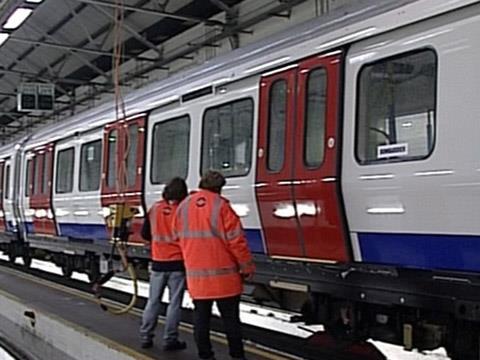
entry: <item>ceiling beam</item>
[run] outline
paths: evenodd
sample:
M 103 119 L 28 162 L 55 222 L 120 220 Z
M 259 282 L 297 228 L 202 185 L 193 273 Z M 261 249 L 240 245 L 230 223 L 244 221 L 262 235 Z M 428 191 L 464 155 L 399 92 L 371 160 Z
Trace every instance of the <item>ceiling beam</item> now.
M 43 41 L 10 36 L 9 41 L 24 43 L 41 46 L 61 49 L 69 51 L 89 53 L 90 54 L 113 57 L 113 53 L 112 52 L 95 49 L 90 48 L 78 47 L 72 45 Z M 135 59 L 141 61 L 153 62 L 157 60 L 150 58 L 125 54 L 121 58 L 128 59 Z
M 183 21 L 194 23 L 204 23 L 210 25 L 224 25 L 223 22 L 216 20 L 212 20 L 195 17 L 191 16 L 181 15 L 173 13 L 140 7 L 131 6 L 127 5 L 122 5 L 125 10 L 131 11 L 148 14 Z M 114 3 L 97 0 L 78 0 L 78 1 L 89 4 L 112 8 L 116 8 L 118 6 Z
M 144 45 L 157 53 L 159 58 L 161 57 L 161 51 L 152 43 L 142 36 L 136 31 L 126 23 L 126 17 L 123 22 L 122 27 L 127 31 L 134 37 L 139 41 L 144 44 Z M 99 6 L 95 4 L 93 4 L 94 8 L 108 18 L 114 22 L 116 21 L 115 16 L 111 13 L 103 9 Z

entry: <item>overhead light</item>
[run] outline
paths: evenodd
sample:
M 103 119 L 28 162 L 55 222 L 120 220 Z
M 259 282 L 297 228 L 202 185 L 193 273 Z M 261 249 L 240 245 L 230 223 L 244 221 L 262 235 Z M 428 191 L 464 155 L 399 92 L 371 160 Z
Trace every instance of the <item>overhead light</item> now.
M 44 0 L 26 0 L 27 3 L 40 3 Z
M 17 8 L 7 20 L 5 24 L 3 26 L 4 29 L 7 29 L 12 30 L 17 28 L 30 16 L 33 11 L 32 9 L 24 8 Z
M 3 43 L 7 40 L 10 35 L 6 33 L 0 33 L 0 46 L 4 44 Z

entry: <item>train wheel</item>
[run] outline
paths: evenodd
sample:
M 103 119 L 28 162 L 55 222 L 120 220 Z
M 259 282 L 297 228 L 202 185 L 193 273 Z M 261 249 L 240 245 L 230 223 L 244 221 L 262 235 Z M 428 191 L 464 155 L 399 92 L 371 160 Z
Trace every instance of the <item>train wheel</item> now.
M 474 324 L 466 322 L 461 322 L 459 321 L 456 326 L 456 331 L 452 334 L 449 335 L 454 337 L 449 341 L 449 345 L 447 345 L 447 352 L 451 360 L 480 360 L 480 328 Z

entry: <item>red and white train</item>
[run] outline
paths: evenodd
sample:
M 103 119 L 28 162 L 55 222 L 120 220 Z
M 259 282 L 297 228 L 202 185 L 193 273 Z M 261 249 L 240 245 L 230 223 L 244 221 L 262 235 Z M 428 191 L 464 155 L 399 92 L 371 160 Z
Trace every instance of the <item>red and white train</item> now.
M 228 179 L 224 193 L 242 220 L 258 267 L 253 295 L 258 300 L 273 300 L 285 308 L 302 309 L 308 321 L 323 323 L 337 334 L 377 338 L 423 349 L 445 346 L 454 359 L 479 359 L 480 281 L 480 2 L 471 0 L 404 0 L 361 9 L 347 15 L 315 20 L 130 94 L 126 99 L 127 117 L 117 122 L 112 104 L 101 105 L 0 149 L 0 213 L 1 246 L 13 258 L 48 255 L 68 273 L 75 269 L 97 274 L 99 258 L 110 254 L 108 219 L 111 204 L 124 203 L 137 207 L 129 255 L 136 260 L 149 258 L 138 231 L 146 210 L 159 198 L 165 183 L 173 176 L 185 177 L 191 189 L 196 188 L 200 175 L 208 169 L 221 170 Z

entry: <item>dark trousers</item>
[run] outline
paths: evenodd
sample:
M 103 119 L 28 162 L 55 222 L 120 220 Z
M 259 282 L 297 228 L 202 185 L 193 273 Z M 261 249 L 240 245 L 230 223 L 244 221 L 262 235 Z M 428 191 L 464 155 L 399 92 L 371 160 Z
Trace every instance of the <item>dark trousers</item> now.
M 210 319 L 213 302 L 216 301 L 218 307 L 223 321 L 224 329 L 228 342 L 230 356 L 234 358 L 243 358 L 244 356 L 239 310 L 240 296 L 219 299 L 197 300 L 193 301 L 195 306 L 194 315 L 194 333 L 200 359 L 208 359 L 214 356 L 210 340 Z

